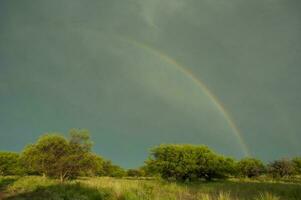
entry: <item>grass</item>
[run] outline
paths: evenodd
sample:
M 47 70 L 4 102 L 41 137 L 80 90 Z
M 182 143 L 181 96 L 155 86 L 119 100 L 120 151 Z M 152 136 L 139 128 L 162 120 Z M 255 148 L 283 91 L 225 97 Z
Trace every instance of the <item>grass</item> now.
M 273 182 L 266 182 L 246 180 L 242 181 L 234 180 L 215 182 L 187 183 L 168 182 L 160 180 L 119 179 L 102 177 L 88 178 L 84 178 L 60 184 L 59 181 L 36 176 L 15 178 L 9 177 L 0 177 L 0 191 L 2 191 L 2 199 L 13 200 L 40 200 L 44 199 L 55 200 L 126 200 L 301 200 L 301 183 Z

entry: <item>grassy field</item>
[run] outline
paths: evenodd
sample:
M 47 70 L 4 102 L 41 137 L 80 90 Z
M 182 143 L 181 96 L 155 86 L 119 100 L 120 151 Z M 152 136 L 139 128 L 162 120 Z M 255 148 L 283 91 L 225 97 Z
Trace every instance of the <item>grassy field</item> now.
M 0 177 L 0 199 L 17 200 L 40 200 L 44 199 L 55 200 L 99 200 L 103 199 L 114 200 L 200 200 L 301 200 L 301 183 L 270 182 L 252 181 L 240 181 L 236 180 L 219 182 L 199 183 L 181 183 L 167 182 L 159 180 L 120 179 L 100 177 L 102 178 L 83 178 L 61 184 L 56 180 L 49 179 L 41 177 Z

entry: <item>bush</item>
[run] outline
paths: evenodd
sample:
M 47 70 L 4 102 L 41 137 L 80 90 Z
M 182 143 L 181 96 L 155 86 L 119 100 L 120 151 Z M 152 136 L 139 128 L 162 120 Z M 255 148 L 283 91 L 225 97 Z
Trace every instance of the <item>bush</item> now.
M 295 173 L 299 175 L 301 175 L 301 157 L 296 157 L 292 159 L 293 164 Z
M 131 169 L 127 170 L 127 176 L 132 177 L 141 177 L 145 176 L 145 172 L 141 169 Z
M 103 164 L 103 172 L 102 176 L 119 177 L 124 177 L 126 175 L 126 171 L 124 169 L 117 165 L 111 164 L 113 163 L 109 160 L 106 160 Z
M 207 147 L 206 146 L 186 145 L 161 145 L 156 147 L 151 150 L 151 157 L 146 163 L 149 169 L 155 173 L 159 173 L 164 179 L 172 179 L 181 181 L 203 179 L 210 180 L 213 178 L 224 178 L 233 173 L 235 164 L 233 160 L 216 154 Z
M 291 176 L 294 174 L 294 166 L 292 161 L 285 159 L 281 159 L 283 160 L 277 160 L 273 162 L 268 165 L 268 170 L 269 174 L 270 174 L 275 178 L 279 178 Z
M 20 161 L 20 157 L 18 153 L 10 152 L 0 152 L 0 175 L 4 176 L 11 175 L 22 175 L 26 172 L 25 171 Z
M 239 175 L 241 176 L 248 177 L 250 178 L 259 176 L 264 173 L 265 169 L 265 167 L 263 163 L 261 161 L 254 158 L 247 158 L 240 160 L 237 164 L 237 170 Z

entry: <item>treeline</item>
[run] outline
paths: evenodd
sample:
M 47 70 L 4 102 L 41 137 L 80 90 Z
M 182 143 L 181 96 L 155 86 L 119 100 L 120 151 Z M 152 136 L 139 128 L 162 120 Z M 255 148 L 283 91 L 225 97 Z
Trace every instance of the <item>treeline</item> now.
M 134 177 L 157 176 L 170 180 L 185 181 L 224 179 L 231 177 L 243 177 L 254 178 L 262 176 L 267 176 L 273 178 L 291 177 L 297 175 L 301 175 L 301 157 L 297 157 L 292 159 L 282 159 L 271 162 L 266 165 L 260 160 L 253 158 L 245 158 L 238 161 L 234 159 L 220 155 L 214 152 L 206 146 L 188 145 L 161 145 L 153 148 L 150 152 L 149 158 L 145 161 L 145 165 L 137 169 L 132 169 L 126 170 L 106 159 L 92 152 L 92 143 L 88 130 L 73 129 L 69 131 L 69 137 L 65 137 L 59 133 L 46 134 L 40 137 L 36 143 L 26 146 L 21 153 L 5 152 L 0 152 L 0 175 L 40 175 L 59 179 L 63 181 L 81 176 L 103 176 L 120 177 L 129 176 Z
M 231 177 L 241 177 L 254 178 L 262 176 L 273 178 L 291 177 L 297 175 L 301 175 L 301 157 L 296 157 L 292 159 L 282 159 L 271 162 L 266 165 L 259 159 L 248 157 L 249 158 L 244 158 L 238 161 L 232 158 L 220 155 L 214 152 L 206 146 L 188 145 L 161 145 L 152 149 L 150 157 L 146 162 L 147 169 L 153 174 L 155 173 L 166 179 L 182 181 L 201 180 L 224 179 Z
M 12 152 L 0 152 L 0 175 L 40 175 L 49 177 L 58 178 L 62 181 L 80 176 L 102 176 L 121 177 L 126 175 L 126 171 L 118 165 L 114 165 L 110 160 L 107 160 L 91 151 L 92 143 L 88 130 L 73 129 L 69 131 L 69 137 L 65 137 L 59 133 L 52 133 L 43 135 L 33 144 L 27 145 L 20 154 Z

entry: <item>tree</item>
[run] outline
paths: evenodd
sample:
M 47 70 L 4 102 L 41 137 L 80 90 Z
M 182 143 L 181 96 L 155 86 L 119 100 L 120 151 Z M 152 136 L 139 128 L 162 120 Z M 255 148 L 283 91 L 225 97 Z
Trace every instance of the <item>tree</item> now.
M 224 178 L 228 176 L 233 172 L 234 168 L 234 160 L 229 158 L 224 157 L 215 153 L 205 146 L 187 145 L 161 145 L 152 149 L 150 157 L 146 162 L 147 168 L 155 174 L 157 173 L 161 175 L 163 178 L 168 179 L 181 180 L 179 181 L 202 179 L 210 180 L 214 178 Z
M 143 175 L 143 176 L 148 177 L 152 177 L 157 175 L 157 174 L 153 172 L 155 171 L 151 169 L 149 165 L 145 164 L 146 165 L 141 166 L 139 169 Z
M 214 156 L 213 159 L 210 161 L 209 162 L 207 166 L 208 167 L 207 172 L 204 169 L 205 173 L 203 172 L 200 173 L 204 173 L 204 176 L 203 176 L 206 180 L 210 180 L 213 178 L 215 178 L 224 179 L 233 175 L 235 171 L 235 163 L 234 159 L 225 157 L 220 155 L 216 155 L 214 159 Z M 202 176 L 198 176 L 201 177 L 202 179 Z
M 28 168 L 29 170 L 34 171 L 45 176 L 53 176 L 54 172 L 53 171 L 58 169 L 56 165 L 60 165 L 63 160 L 66 159 L 66 155 L 68 151 L 68 141 L 64 137 L 57 134 L 46 134 L 48 135 L 41 136 L 38 140 L 36 144 L 29 145 L 23 150 L 22 155 L 22 160 Z
M 122 177 L 126 175 L 126 171 L 124 169 L 117 165 L 111 164 L 113 163 L 109 160 L 106 160 L 103 164 L 103 176 L 118 177 Z
M 54 134 L 47 134 L 40 137 L 36 144 L 28 145 L 24 150 L 22 154 L 22 159 L 28 168 L 37 172 L 45 176 L 53 177 L 58 178 L 62 181 L 67 179 L 76 177 L 84 173 L 90 172 L 96 168 L 95 160 L 95 156 L 91 154 L 91 143 L 90 138 L 87 131 L 81 130 L 72 129 L 70 132 L 70 136 L 69 140 L 62 136 L 56 133 Z
M 301 175 L 301 157 L 296 157 L 292 159 L 293 164 L 295 173 L 299 175 Z
M 86 161 L 83 162 L 86 162 L 86 168 L 87 170 L 80 175 L 84 176 L 103 176 L 104 174 L 104 166 L 105 160 L 101 157 L 95 154 L 92 154 L 92 153 L 88 156 L 86 156 Z M 87 166 L 88 164 L 89 166 L 89 167 Z
M 70 178 L 74 178 L 82 174 L 90 175 L 95 173 L 97 166 L 96 159 L 95 161 L 96 156 L 91 154 L 92 143 L 89 132 L 87 130 L 77 129 L 71 129 L 69 132 L 69 140 L 68 142 L 69 146 L 67 154 L 65 161 L 66 162 L 62 161 L 62 165 L 60 167 L 62 174 L 60 174 L 60 177 L 61 181 L 65 177 Z
M 20 161 L 20 157 L 18 153 L 10 152 L 0 152 L 0 175 L 6 176 L 7 175 L 21 175 L 25 173 L 23 166 L 22 166 Z
M 287 159 L 283 159 L 281 160 L 277 160 L 273 162 L 268 165 L 268 171 L 272 176 L 276 178 L 280 178 L 293 175 L 294 171 L 294 167 L 292 161 L 291 161 Z
M 240 176 L 248 177 L 250 178 L 259 176 L 264 173 L 265 169 L 265 167 L 263 163 L 259 160 L 254 158 L 247 158 L 240 160 L 237 164 L 237 169 Z

